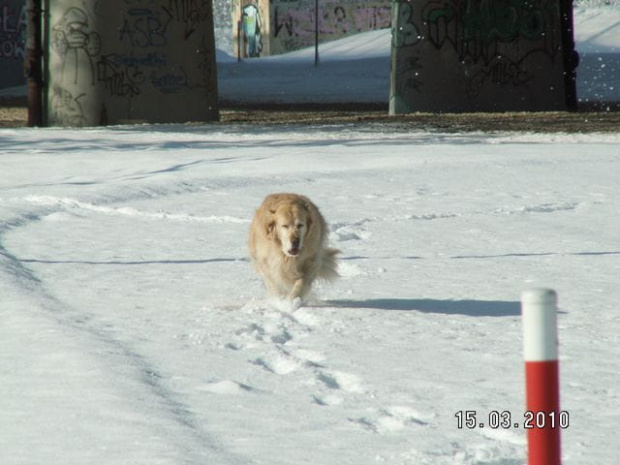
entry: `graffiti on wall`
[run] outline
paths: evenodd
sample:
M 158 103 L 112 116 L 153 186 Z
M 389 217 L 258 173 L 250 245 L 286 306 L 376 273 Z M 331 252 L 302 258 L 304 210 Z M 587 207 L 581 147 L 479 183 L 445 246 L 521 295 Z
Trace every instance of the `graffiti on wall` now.
M 79 84 L 81 79 L 85 79 L 93 85 L 95 84 L 95 60 L 101 49 L 101 37 L 94 29 L 93 23 L 86 12 L 78 8 L 68 8 L 52 29 L 52 46 L 59 55 L 62 64 L 61 71 L 62 81 Z
M 25 57 L 25 42 L 27 26 L 27 11 L 25 6 L 20 7 L 13 2 L 13 4 L 4 3 L 0 2 L 0 58 L 4 59 L 23 60 Z
M 57 124 L 64 126 L 83 126 L 88 124 L 88 119 L 85 115 L 83 107 L 80 101 L 87 95 L 84 93 L 75 96 L 68 90 L 59 85 L 53 86 L 50 105 L 51 115 L 51 119 Z
M 57 77 L 50 91 L 50 109 L 54 120 L 78 125 L 93 96 L 103 94 L 112 98 L 134 99 L 149 94 L 170 94 L 198 88 L 204 89 L 204 96 L 217 92 L 214 80 L 213 53 L 207 44 L 206 34 L 210 31 L 205 25 L 210 15 L 209 0 L 124 0 L 125 8 L 120 11 L 110 11 L 107 16 L 101 11 L 102 7 L 97 1 L 91 10 L 74 7 L 65 8 L 53 24 L 51 46 L 55 53 Z M 101 28 L 101 24 L 109 25 L 109 17 L 114 12 L 116 27 Z
M 414 93 L 421 94 L 424 90 L 425 80 L 420 77 L 422 70 L 421 63 L 429 63 L 429 55 L 449 57 L 454 60 L 453 69 L 459 69 L 465 81 L 467 97 L 476 98 L 486 85 L 491 85 L 516 88 L 532 81 L 540 71 L 539 66 L 531 66 L 531 58 L 535 57 L 536 62 L 554 63 L 561 52 L 559 29 L 559 5 L 557 0 L 441 0 L 426 3 L 420 6 L 408 1 L 398 2 L 395 9 L 392 46 L 396 49 L 406 49 L 406 53 L 397 53 L 393 65 L 400 76 L 392 89 L 401 94 Z
M 157 2 L 153 0 L 124 0 L 130 6 L 126 11 L 121 26 L 118 31 L 118 38 L 120 42 L 127 41 L 134 47 L 144 48 L 165 46 L 168 41 L 169 28 L 173 25 L 182 25 L 182 39 L 187 40 L 198 31 L 208 12 L 208 3 L 203 0 L 170 0 L 162 2 Z
M 321 41 L 332 40 L 353 33 L 390 27 L 391 21 L 391 2 L 384 0 L 369 0 L 364 2 L 346 3 L 335 0 L 322 0 L 319 5 L 319 37 Z M 280 53 L 297 49 L 314 44 L 316 24 L 314 3 L 307 0 L 275 0 L 271 9 L 271 53 Z
M 396 49 L 407 49 L 407 53 L 393 53 L 391 57 L 395 60 L 391 74 L 392 84 L 392 91 L 399 95 L 405 95 L 411 93 L 421 93 L 422 83 L 420 76 L 422 68 L 419 51 L 415 46 L 419 44 L 423 38 L 421 28 L 418 24 L 415 19 L 414 11 L 410 3 L 403 2 L 396 5 L 392 12 L 392 47 Z
M 256 0 L 250 0 L 250 3 L 242 7 L 241 23 L 243 35 L 243 41 L 245 46 L 244 51 L 244 56 L 249 58 L 260 57 L 263 48 L 262 39 L 263 20 Z
M 524 65 L 531 54 L 543 54 L 553 62 L 559 51 L 559 40 L 557 34 L 550 33 L 559 27 L 559 7 L 557 1 L 507 0 L 498 0 L 491 2 L 485 0 L 447 1 L 427 3 L 422 13 L 426 38 L 438 50 L 448 47 L 455 52 L 462 63 L 476 65 L 478 69 L 469 81 L 468 92 L 472 95 L 476 95 L 483 84 L 489 80 L 496 84 L 519 86 L 533 79 L 533 73 Z

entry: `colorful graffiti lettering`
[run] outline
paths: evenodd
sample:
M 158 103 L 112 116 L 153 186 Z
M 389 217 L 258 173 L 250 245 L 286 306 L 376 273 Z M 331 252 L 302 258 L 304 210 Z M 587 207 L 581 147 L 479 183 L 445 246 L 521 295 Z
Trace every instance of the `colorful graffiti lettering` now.
M 161 92 L 165 94 L 178 92 L 184 89 L 190 88 L 189 77 L 184 67 L 179 66 L 171 70 L 169 69 L 162 72 L 154 71 L 151 75 L 150 79 L 153 86 Z
M 15 40 L 10 40 L 0 41 L 0 58 L 19 60 L 23 60 L 25 57 L 25 40 L 20 37 Z
M 335 39 L 351 33 L 391 27 L 391 9 L 390 2 L 380 0 L 364 2 L 357 4 L 347 4 L 328 0 L 319 4 L 319 17 L 318 32 L 320 41 Z M 296 49 L 313 44 L 315 35 L 316 25 L 314 6 L 300 8 L 300 4 L 280 1 L 272 7 L 271 20 L 272 27 L 271 46 L 271 53 L 279 53 Z
M 250 3 L 246 5 L 242 8 L 241 25 L 242 23 L 243 36 L 245 47 L 245 57 L 260 57 L 262 50 L 262 33 L 263 23 L 260 12 L 256 0 L 250 0 Z
M 323 36 L 338 35 L 343 35 L 349 32 L 358 32 L 364 30 L 386 28 L 391 25 L 391 8 L 386 6 L 362 7 L 349 8 L 345 5 L 319 9 L 319 34 Z M 283 32 L 289 37 L 314 37 L 315 31 L 315 15 L 313 9 L 300 9 L 277 5 L 274 9 L 274 37 L 278 38 Z
M 393 35 L 392 40 L 393 46 L 398 48 L 405 47 L 417 44 L 421 39 L 421 35 L 418 26 L 414 23 L 413 10 L 410 4 L 407 3 L 397 4 L 397 5 L 393 13 L 395 17 L 393 23 Z
M 0 37 L 11 34 L 12 35 L 18 35 L 27 28 L 27 11 L 24 5 L 18 12 L 6 5 L 2 5 L 0 8 Z
M 9 5 L 2 5 L 0 8 L 0 58 L 19 60 L 25 59 L 25 39 L 27 24 L 27 11 L 25 5 L 19 9 L 10 8 Z
M 391 6 L 371 6 L 369 7 L 359 7 L 354 10 L 354 22 L 356 31 L 361 31 L 379 29 L 389 27 L 391 23 Z

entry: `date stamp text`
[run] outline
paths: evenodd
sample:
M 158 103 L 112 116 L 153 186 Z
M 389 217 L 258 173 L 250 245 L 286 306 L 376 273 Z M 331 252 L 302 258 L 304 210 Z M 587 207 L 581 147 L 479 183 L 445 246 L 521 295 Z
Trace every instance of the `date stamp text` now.
M 520 417 L 515 416 L 509 411 L 505 410 L 501 411 L 495 410 L 489 412 L 488 415 L 480 414 L 475 410 L 461 410 L 455 413 L 458 429 L 480 429 L 484 428 L 497 429 L 543 429 L 547 428 L 554 429 L 558 428 L 565 429 L 569 427 L 569 415 L 568 411 L 551 412 L 538 411 L 540 412 L 527 411 Z

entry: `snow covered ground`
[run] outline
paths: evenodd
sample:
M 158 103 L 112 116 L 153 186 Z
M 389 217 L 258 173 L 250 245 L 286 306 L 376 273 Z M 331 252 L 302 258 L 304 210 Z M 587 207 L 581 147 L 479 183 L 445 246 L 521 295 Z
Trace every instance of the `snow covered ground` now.
M 0 129 L 0 463 L 8 465 L 162 464 L 477 465 L 521 465 L 525 462 L 524 391 L 519 294 L 526 289 L 544 285 L 558 290 L 562 389 L 561 405 L 570 415 L 570 426 L 562 432 L 565 465 L 615 464 L 620 453 L 616 427 L 620 424 L 620 351 L 619 286 L 620 134 L 561 135 L 410 132 L 391 124 L 255 126 L 220 125 L 132 126 L 91 129 Z M 260 279 L 250 270 L 245 242 L 251 216 L 264 196 L 277 190 L 307 193 L 321 208 L 331 225 L 331 243 L 342 250 L 341 281 L 317 289 L 317 302 L 297 309 L 266 299 Z M 519 428 L 493 429 L 487 426 L 491 411 L 508 411 Z M 473 409 L 485 428 L 458 429 L 456 412 Z M 337 69 L 351 77 L 353 60 L 344 60 Z M 339 54 L 359 56 L 341 43 Z M 379 59 L 382 52 L 368 51 L 363 56 Z
M 102 129 L 5 129 L 0 131 L 0 352 L 0 455 L 2 464 L 385 464 L 515 465 L 525 463 L 524 428 L 458 430 L 456 412 L 474 409 L 483 423 L 491 411 L 510 411 L 514 422 L 522 422 L 525 409 L 519 295 L 524 289 L 547 285 L 559 291 L 562 408 L 570 413 L 570 426 L 562 432 L 565 465 L 614 464 L 618 457 L 620 324 L 617 310 L 619 273 L 620 135 L 449 134 L 398 131 L 391 126 L 119 126 Z M 303 192 L 316 201 L 331 224 L 331 243 L 342 250 L 341 281 L 316 290 L 321 302 L 295 309 L 265 299 L 261 281 L 249 268 L 245 241 L 251 215 L 264 196 L 275 191 Z

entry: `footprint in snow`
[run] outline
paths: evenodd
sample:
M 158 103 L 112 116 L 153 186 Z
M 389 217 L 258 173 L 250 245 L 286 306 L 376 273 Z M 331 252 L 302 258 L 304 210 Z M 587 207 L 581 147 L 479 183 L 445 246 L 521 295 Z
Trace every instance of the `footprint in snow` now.
M 270 342 L 281 345 L 286 343 L 293 339 L 293 335 L 287 327 L 286 325 L 275 322 L 266 322 L 262 324 L 252 323 L 247 326 L 236 331 L 235 334 L 242 339 L 248 339 L 263 342 Z
M 399 406 L 394 406 L 380 410 L 370 417 L 365 417 L 349 420 L 368 430 L 380 434 L 386 434 L 399 432 L 409 427 L 416 426 L 424 426 L 428 425 L 432 415 L 421 413 L 409 407 Z
M 336 226 L 333 230 L 334 239 L 338 242 L 358 241 L 368 239 L 372 234 L 360 226 L 366 221 L 361 222 L 350 224 L 343 224 Z
M 250 386 L 230 380 L 223 380 L 219 381 L 210 382 L 197 388 L 200 391 L 208 392 L 216 394 L 225 395 L 238 395 L 244 393 L 249 392 L 253 390 Z
M 326 357 L 322 352 L 305 349 L 293 349 L 290 353 L 295 357 L 299 359 L 307 362 L 308 364 L 316 366 L 320 366 L 321 362 L 325 361 Z
M 319 371 L 317 375 L 317 379 L 330 389 L 336 390 L 340 390 L 351 393 L 362 393 L 364 390 L 361 380 L 357 375 L 338 371 Z
M 300 369 L 301 364 L 298 360 L 285 354 L 277 354 L 273 355 L 268 355 L 263 357 L 259 357 L 251 361 L 251 363 L 262 367 L 268 371 L 280 375 L 286 375 Z
M 313 402 L 321 406 L 334 406 L 342 404 L 344 402 L 344 398 L 337 394 L 329 394 L 325 395 L 313 395 Z

